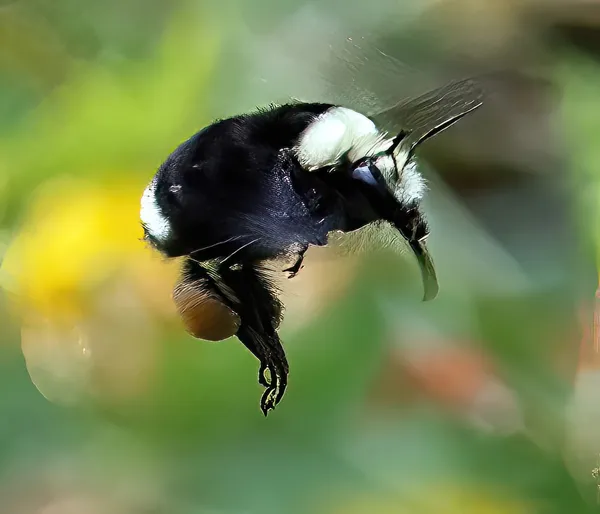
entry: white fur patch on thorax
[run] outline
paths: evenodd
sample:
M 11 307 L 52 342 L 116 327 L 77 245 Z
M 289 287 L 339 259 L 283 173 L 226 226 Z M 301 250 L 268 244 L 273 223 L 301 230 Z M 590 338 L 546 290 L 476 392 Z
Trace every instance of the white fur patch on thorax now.
M 148 186 L 145 190 L 142 196 L 141 203 L 140 217 L 141 221 L 145 226 L 150 235 L 154 238 L 160 241 L 164 241 L 169 237 L 171 229 L 168 221 L 161 212 L 158 206 L 155 195 L 156 185 L 156 177 Z
M 356 162 L 365 157 L 374 156 L 390 148 L 393 140 L 387 133 L 381 132 L 369 118 L 353 110 L 342 107 L 332 107 L 320 116 L 302 133 L 294 150 L 302 166 L 309 171 L 336 164 L 346 155 L 351 162 Z M 413 159 L 407 162 L 408 153 L 400 145 L 394 154 L 394 158 L 390 155 L 383 155 L 377 159 L 376 164 L 393 190 L 396 198 L 400 203 L 409 203 L 420 200 L 425 192 L 425 183 Z
M 301 134 L 295 152 L 301 165 L 308 170 L 312 170 L 335 164 L 347 153 L 351 161 L 385 150 L 392 142 L 385 140 L 385 135 L 381 133 L 370 119 L 360 113 L 344 107 L 332 107 L 320 116 Z

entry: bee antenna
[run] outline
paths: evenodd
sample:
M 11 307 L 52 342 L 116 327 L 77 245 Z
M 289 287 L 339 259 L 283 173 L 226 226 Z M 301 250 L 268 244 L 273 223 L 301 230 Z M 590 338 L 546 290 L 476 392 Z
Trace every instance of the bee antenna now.
M 228 256 L 223 260 L 222 260 L 220 264 L 222 265 L 236 254 L 245 248 L 259 241 L 260 239 L 261 238 L 257 238 L 243 245 L 235 250 Z

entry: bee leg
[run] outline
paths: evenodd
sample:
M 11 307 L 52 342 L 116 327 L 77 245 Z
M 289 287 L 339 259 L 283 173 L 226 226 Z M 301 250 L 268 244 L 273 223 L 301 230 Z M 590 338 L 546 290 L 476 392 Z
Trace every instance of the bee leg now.
M 244 263 L 239 267 L 234 269 L 224 266 L 220 269 L 221 286 L 230 293 L 230 297 L 235 299 L 232 306 L 238 314 L 241 322 L 236 335 L 239 340 L 260 362 L 258 381 L 265 389 L 260 402 L 261 409 L 265 416 L 280 402 L 287 386 L 287 378 L 289 367 L 277 330 L 281 317 L 282 306 L 276 296 L 274 290 L 265 274 L 260 268 L 252 264 Z
M 308 245 L 305 245 L 297 254 L 297 259 L 295 263 L 290 267 L 283 270 L 283 272 L 289 272 L 288 279 L 291 279 L 295 277 L 303 266 L 303 262 L 305 254 L 308 249 Z
M 259 332 L 252 326 L 242 323 L 237 334 L 238 339 L 243 343 L 260 362 L 258 381 L 265 389 L 260 401 L 260 406 L 263 413 L 266 417 L 269 411 L 274 409 L 281 400 L 286 390 L 289 367 L 280 339 L 275 329 Z

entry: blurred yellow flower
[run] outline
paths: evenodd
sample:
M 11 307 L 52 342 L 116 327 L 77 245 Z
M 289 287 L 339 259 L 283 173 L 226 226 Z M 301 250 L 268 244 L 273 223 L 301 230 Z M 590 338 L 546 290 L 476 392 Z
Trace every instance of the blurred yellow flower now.
M 34 195 L 31 207 L 21 230 L 7 250 L 0 272 L 0 284 L 9 291 L 22 321 L 22 347 L 32 380 L 44 395 L 56 401 L 75 403 L 87 395 L 134 396 L 148 385 L 155 362 L 158 325 L 176 319 L 170 293 L 178 271 L 178 262 L 166 262 L 146 247 L 138 218 L 140 193 L 145 185 L 126 179 L 100 185 L 76 179 L 61 178 L 48 182 Z
M 99 65 L 95 62 L 78 62 L 59 85 L 6 139 L 1 140 L 0 213 L 3 222 L 13 223 L 15 213 L 27 211 L 18 233 L 6 248 L 4 233 L 0 233 L 0 287 L 6 290 L 22 324 L 21 344 L 31 378 L 44 395 L 56 401 L 74 403 L 91 396 L 112 400 L 132 398 L 149 390 L 158 369 L 160 343 L 164 340 L 162 324 L 178 321 L 170 298 L 179 263 L 166 263 L 141 241 L 142 231 L 139 222 L 139 202 L 142 191 L 156 166 L 176 144 L 206 122 L 206 98 L 220 47 L 219 31 L 207 10 L 193 2 L 185 3 L 173 16 L 157 44 L 154 54 L 123 67 Z
M 1 284 L 17 295 L 25 316 L 33 312 L 58 322 L 70 322 L 85 315 L 89 307 L 89 295 L 107 279 L 123 271 L 143 282 L 145 274 L 152 281 L 165 277 L 172 281 L 174 277 L 167 272 L 173 265 L 168 266 L 153 252 L 149 251 L 142 239 L 143 234 L 139 221 L 139 199 L 143 184 L 121 181 L 102 186 L 79 180 L 61 178 L 47 183 L 38 191 L 22 229 L 8 249 L 0 270 Z
M 128 61 L 125 66 L 105 66 L 92 61 L 77 62 L 63 81 L 5 138 L 0 139 L 0 166 L 8 179 L 8 186 L 0 190 L 0 209 L 16 210 L 37 184 L 66 173 L 95 180 L 121 169 L 146 181 L 154 169 L 176 145 L 209 121 L 207 114 L 211 92 L 210 87 L 219 58 L 221 25 L 215 22 L 210 11 L 194 2 L 186 2 L 184 8 L 176 10 L 157 43 L 154 53 L 145 59 Z

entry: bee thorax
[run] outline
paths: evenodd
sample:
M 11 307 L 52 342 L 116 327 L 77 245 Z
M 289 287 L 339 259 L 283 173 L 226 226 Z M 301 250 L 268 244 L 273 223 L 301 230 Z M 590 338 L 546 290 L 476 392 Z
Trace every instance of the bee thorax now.
M 390 147 L 391 141 L 386 141 L 385 136 L 380 133 L 374 123 L 367 117 L 353 110 L 341 107 L 333 107 L 320 116 L 302 133 L 294 150 L 302 166 L 308 170 L 318 169 L 326 166 L 338 164 L 345 155 L 351 161 L 355 161 L 363 157 L 373 155 Z

